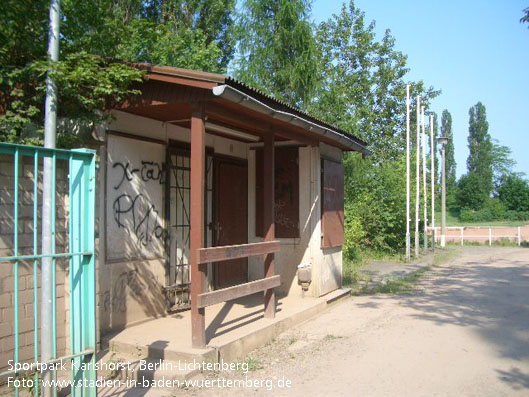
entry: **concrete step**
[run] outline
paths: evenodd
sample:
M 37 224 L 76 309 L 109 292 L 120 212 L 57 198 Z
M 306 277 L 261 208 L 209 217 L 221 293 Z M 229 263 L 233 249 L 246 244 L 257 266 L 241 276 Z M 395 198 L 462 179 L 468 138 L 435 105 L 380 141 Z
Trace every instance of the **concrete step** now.
M 156 344 L 156 342 L 149 345 L 141 345 L 137 343 L 127 341 L 126 338 L 116 338 L 109 341 L 109 351 L 114 353 L 118 356 L 124 356 L 140 358 L 147 358 L 155 360 L 167 360 L 175 362 L 194 361 L 216 361 L 217 357 L 215 349 L 208 347 L 201 349 L 187 349 L 184 347 L 179 347 L 178 350 L 172 349 L 164 343 Z
M 321 297 L 325 299 L 328 305 L 331 305 L 341 301 L 346 298 L 350 296 L 351 292 L 351 288 L 341 288 L 327 294 Z
M 200 368 L 185 367 L 186 362 L 182 362 L 158 359 L 133 357 L 121 354 L 117 355 L 112 352 L 108 352 L 99 360 L 100 368 L 98 372 L 98 376 L 108 379 L 131 380 L 136 381 L 138 385 L 142 385 L 146 380 L 149 384 L 153 381 L 161 382 L 172 381 L 174 380 L 183 381 L 191 379 L 200 373 Z

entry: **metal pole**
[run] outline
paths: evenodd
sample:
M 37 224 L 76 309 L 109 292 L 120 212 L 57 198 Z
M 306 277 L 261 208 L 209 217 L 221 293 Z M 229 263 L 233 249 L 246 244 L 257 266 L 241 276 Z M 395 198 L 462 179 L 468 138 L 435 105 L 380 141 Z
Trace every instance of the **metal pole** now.
M 441 229 L 441 247 L 444 248 L 445 246 L 445 238 L 446 216 L 446 195 L 445 172 L 445 144 L 442 144 L 442 186 L 442 206 Z
M 54 304 L 53 300 L 55 285 L 53 285 L 54 273 L 52 257 L 43 257 L 42 263 L 41 280 L 41 361 L 45 362 L 54 359 L 53 321 L 54 315 L 53 310 Z M 53 187 L 53 159 L 45 156 L 43 171 L 42 232 L 42 255 L 49 255 L 53 253 L 53 246 L 55 242 L 55 237 L 52 233 L 52 220 L 55 209 L 52 205 L 54 192 Z M 44 140 L 44 146 L 48 148 L 55 148 L 56 144 L 57 91 L 56 84 L 51 73 L 52 64 L 49 66 L 46 85 Z M 60 0 L 51 0 L 49 14 L 48 58 L 51 63 L 57 62 L 59 58 L 59 32 L 60 10 Z M 55 388 L 47 387 L 42 387 L 43 397 L 51 396 Z M 43 380 L 51 382 L 53 371 L 43 371 Z
M 406 119 L 406 261 L 410 263 L 411 257 L 411 250 L 410 227 L 410 85 L 408 84 L 406 88 L 406 104 L 407 108 Z
M 417 111 L 416 128 L 417 132 L 416 143 L 416 198 L 415 205 L 416 203 L 415 214 L 415 256 L 418 257 L 419 255 L 419 218 L 420 184 L 420 96 L 417 96 Z
M 436 242 L 435 237 L 436 232 L 435 227 L 435 152 L 434 147 L 435 145 L 433 131 L 433 124 L 434 118 L 433 114 L 430 114 L 430 139 L 431 171 L 431 213 L 432 235 L 432 251 L 435 251 L 435 246 Z
M 427 216 L 428 212 L 427 203 L 427 188 L 426 165 L 426 144 L 425 123 L 424 106 L 421 107 L 422 129 L 422 160 L 423 182 L 424 218 L 424 246 L 423 248 L 425 255 L 428 251 L 428 237 L 427 233 L 428 223 Z

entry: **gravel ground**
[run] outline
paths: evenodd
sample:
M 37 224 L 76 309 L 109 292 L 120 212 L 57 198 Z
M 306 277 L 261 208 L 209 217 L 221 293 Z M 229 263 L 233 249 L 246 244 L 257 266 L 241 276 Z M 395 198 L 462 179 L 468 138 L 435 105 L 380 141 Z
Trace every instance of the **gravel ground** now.
M 131 392 L 123 395 L 182 396 L 268 396 L 468 396 L 529 395 L 529 248 L 516 248 L 465 247 L 447 263 L 437 266 L 422 276 L 416 286 L 405 294 L 395 295 L 382 294 L 353 297 L 295 328 L 284 333 L 266 346 L 256 350 L 243 361 L 251 367 L 249 372 L 222 372 L 203 375 L 197 381 L 261 381 L 259 386 L 233 388 L 183 389 L 164 392 L 157 390 Z

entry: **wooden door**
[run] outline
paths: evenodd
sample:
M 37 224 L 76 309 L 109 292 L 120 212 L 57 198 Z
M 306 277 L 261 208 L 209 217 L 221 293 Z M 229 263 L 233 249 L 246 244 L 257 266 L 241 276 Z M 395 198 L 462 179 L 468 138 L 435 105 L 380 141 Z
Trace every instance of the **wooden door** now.
M 215 245 L 219 246 L 239 244 L 244 244 L 248 242 L 248 176 L 247 163 L 228 159 L 217 159 L 214 167 L 215 173 Z M 248 282 L 248 262 L 247 257 L 215 263 L 215 288 L 219 289 L 238 284 Z

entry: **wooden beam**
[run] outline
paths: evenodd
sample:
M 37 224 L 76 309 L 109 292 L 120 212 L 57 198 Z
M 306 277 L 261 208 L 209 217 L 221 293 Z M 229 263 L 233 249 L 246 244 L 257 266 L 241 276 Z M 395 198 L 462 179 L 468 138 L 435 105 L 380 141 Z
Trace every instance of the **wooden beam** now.
M 198 306 L 199 295 L 203 292 L 205 276 L 204 266 L 199 264 L 196 259 L 196 252 L 203 247 L 204 223 L 204 195 L 205 173 L 205 114 L 204 103 L 193 104 L 192 110 L 191 125 L 191 148 L 190 161 L 191 165 L 190 176 L 190 213 L 191 217 L 190 224 L 190 258 L 189 258 L 191 270 L 191 310 L 192 346 L 196 348 L 201 348 L 206 345 L 205 328 L 205 312 L 204 308 Z
M 240 108 L 236 110 L 223 106 L 218 103 L 213 101 L 209 101 L 207 111 L 208 119 L 218 121 L 228 125 L 232 125 L 240 129 L 262 136 L 266 135 L 273 127 L 276 134 L 286 139 L 293 140 L 309 145 L 317 144 L 318 140 L 314 137 L 310 137 L 310 133 L 298 127 L 289 126 L 300 131 L 300 133 L 296 133 L 291 131 L 287 131 L 277 125 L 282 122 L 268 116 L 254 112 L 252 116 L 248 115 L 246 109 L 241 110 Z
M 276 240 L 275 241 L 271 241 L 238 245 L 222 246 L 199 249 L 197 253 L 197 263 L 202 264 L 240 258 L 245 258 L 251 256 L 263 255 L 280 251 L 280 242 Z
M 264 138 L 264 146 L 263 151 L 264 165 L 263 169 L 265 170 L 263 180 L 263 223 L 265 235 L 264 241 L 273 241 L 275 238 L 275 183 L 274 181 L 275 167 L 274 131 L 269 131 Z M 276 309 L 275 296 L 274 288 L 265 289 L 264 296 L 264 314 L 265 318 L 274 318 Z M 274 276 L 275 257 L 275 253 L 268 253 L 264 259 L 264 272 L 265 278 L 270 278 Z
M 203 308 L 219 303 L 228 301 L 253 294 L 258 292 L 272 289 L 280 285 L 280 276 L 277 275 L 272 277 L 258 280 L 210 292 L 198 295 L 198 307 Z

